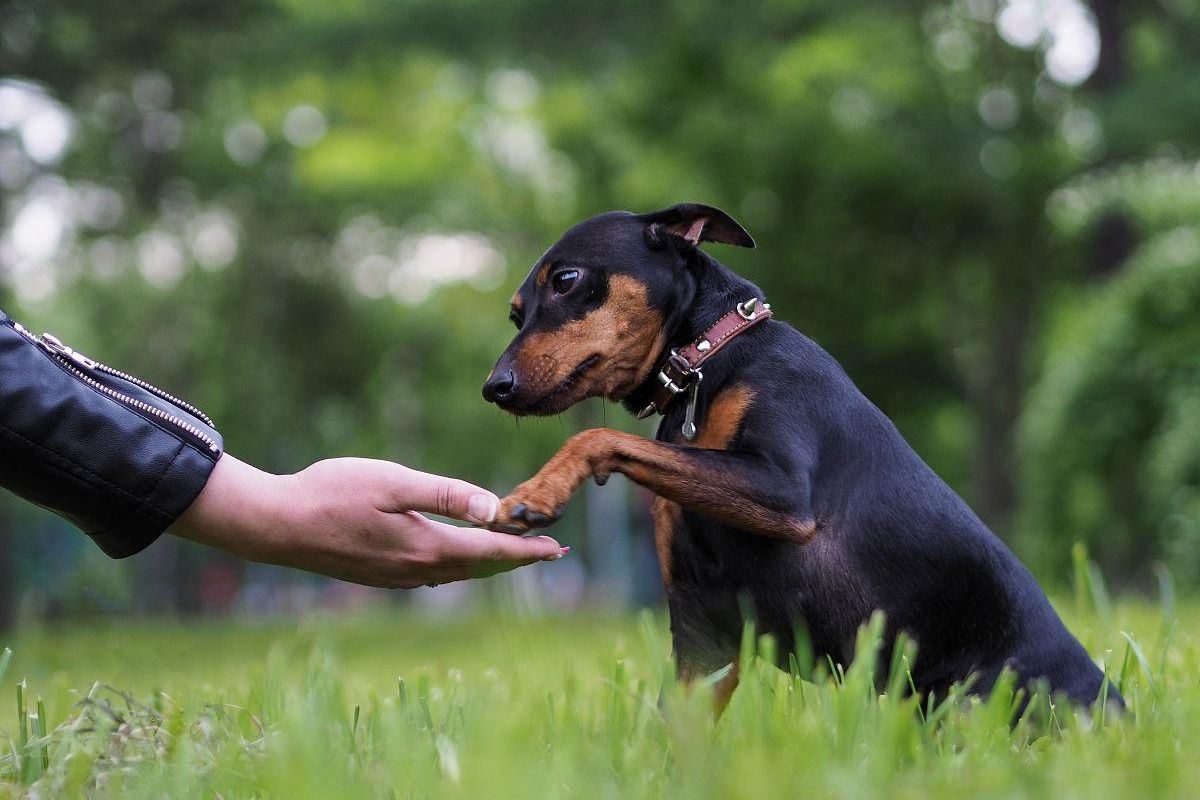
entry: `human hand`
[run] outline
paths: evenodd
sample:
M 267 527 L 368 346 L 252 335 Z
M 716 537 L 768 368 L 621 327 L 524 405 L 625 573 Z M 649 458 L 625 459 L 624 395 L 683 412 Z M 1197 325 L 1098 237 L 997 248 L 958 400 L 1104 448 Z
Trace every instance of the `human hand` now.
M 391 462 L 356 458 L 338 458 L 321 461 L 294 475 L 273 476 L 225 454 L 221 457 L 202 492 L 172 528 L 172 533 L 257 561 L 294 567 L 365 585 L 394 588 L 404 588 L 487 576 L 539 561 L 558 560 L 570 550 L 547 536 L 520 538 L 483 529 L 457 527 L 428 519 L 421 512 L 430 512 L 482 525 L 494 521 L 499 502 L 493 494 L 462 481 L 415 471 Z

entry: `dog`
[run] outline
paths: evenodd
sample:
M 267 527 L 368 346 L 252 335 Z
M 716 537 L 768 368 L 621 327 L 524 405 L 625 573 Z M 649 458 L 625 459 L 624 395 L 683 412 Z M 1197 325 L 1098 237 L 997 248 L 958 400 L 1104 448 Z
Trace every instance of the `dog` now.
M 515 415 L 554 415 L 590 396 L 621 402 L 632 414 L 663 414 L 655 441 L 602 427 L 575 434 L 543 468 L 503 499 L 493 529 L 519 535 L 554 523 L 577 488 L 589 477 L 602 484 L 617 472 L 653 492 L 655 544 L 668 604 L 678 676 L 686 684 L 734 664 L 713 688 L 719 713 L 736 687 L 739 645 L 747 614 L 787 652 L 802 636 L 819 660 L 849 665 L 858 628 L 878 609 L 887 616 L 884 665 L 901 630 L 917 641 L 918 653 L 911 672 L 912 688 L 923 696 L 945 697 L 954 683 L 967 682 L 973 693 L 987 694 L 1006 666 L 1024 687 L 1035 683 L 1084 706 L 1104 693 L 1116 706 L 1124 703 L 1059 617 L 1029 571 L 953 490 L 917 455 L 890 420 L 863 395 L 833 357 L 805 335 L 774 317 L 760 289 L 699 249 L 704 241 L 754 248 L 752 236 L 728 214 L 712 206 L 689 203 L 646 214 L 607 212 L 573 226 L 537 261 L 511 300 L 510 316 L 518 331 L 482 388 L 486 400 Z

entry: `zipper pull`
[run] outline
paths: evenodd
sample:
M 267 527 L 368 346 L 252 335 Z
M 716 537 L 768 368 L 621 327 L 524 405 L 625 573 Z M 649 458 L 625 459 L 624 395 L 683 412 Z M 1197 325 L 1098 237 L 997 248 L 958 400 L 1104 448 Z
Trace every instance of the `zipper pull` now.
M 689 389 L 689 395 L 687 405 L 685 411 L 685 418 L 682 428 L 682 434 L 687 441 L 692 441 L 696 437 L 697 431 L 697 427 L 695 424 L 695 414 L 698 396 L 698 388 L 703 379 L 703 373 L 698 370 L 695 373 L 695 379 L 692 383 Z
M 88 369 L 93 369 L 97 368 L 97 362 L 78 352 L 63 343 L 56 337 L 45 331 L 37 340 L 42 347 L 52 354 L 69 360 Z

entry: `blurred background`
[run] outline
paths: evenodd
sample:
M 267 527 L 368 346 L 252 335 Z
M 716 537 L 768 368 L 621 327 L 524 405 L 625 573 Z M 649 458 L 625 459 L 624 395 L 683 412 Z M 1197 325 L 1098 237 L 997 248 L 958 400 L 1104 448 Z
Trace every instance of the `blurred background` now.
M 602 423 L 652 435 L 618 408 L 591 401 L 554 420 L 513 420 L 480 400 L 480 384 L 511 335 L 506 299 L 544 248 L 576 220 L 612 208 L 646 211 L 689 200 L 724 206 L 757 237 L 757 251 L 713 248 L 711 253 L 764 287 L 778 314 L 827 347 L 913 444 L 1049 585 L 1067 581 L 1072 543 L 1083 541 L 1113 586 L 1139 592 L 1166 567 L 1182 587 L 1200 583 L 1200 0 L 952 0 L 945 2 L 638 0 L 359 0 L 124 0 L 4 0 L 0 15 L 0 306 L 17 319 L 189 399 L 217 420 L 231 452 L 266 469 L 291 472 L 327 455 L 370 455 L 472 480 L 503 493 L 535 470 L 572 431 Z M 115 563 L 56 517 L 0 496 L 0 624 L 97 615 L 269 615 L 403 603 L 438 612 L 502 603 L 529 611 L 656 604 L 660 598 L 645 493 L 618 480 L 582 492 L 554 534 L 574 548 L 569 558 L 484 582 L 405 593 L 375 592 L 237 560 L 166 537 L 140 556 Z

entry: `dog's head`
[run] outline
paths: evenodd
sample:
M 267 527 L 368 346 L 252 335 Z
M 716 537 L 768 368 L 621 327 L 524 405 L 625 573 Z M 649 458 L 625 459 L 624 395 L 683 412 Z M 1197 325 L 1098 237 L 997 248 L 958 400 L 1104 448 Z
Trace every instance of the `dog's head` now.
M 690 302 L 696 283 L 685 274 L 700 242 L 709 241 L 754 247 L 753 238 L 726 213 L 714 207 L 697 204 L 682 204 L 653 213 L 608 212 L 573 226 L 537 262 L 512 298 L 510 317 L 519 332 L 497 362 L 483 388 L 484 398 L 517 415 L 549 415 L 559 413 L 582 399 L 599 396 L 618 401 L 643 383 L 664 352 L 670 327 Z

